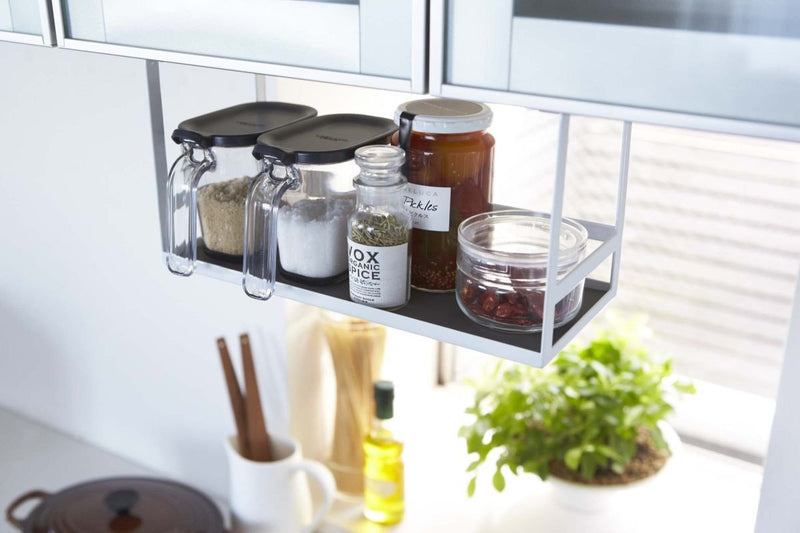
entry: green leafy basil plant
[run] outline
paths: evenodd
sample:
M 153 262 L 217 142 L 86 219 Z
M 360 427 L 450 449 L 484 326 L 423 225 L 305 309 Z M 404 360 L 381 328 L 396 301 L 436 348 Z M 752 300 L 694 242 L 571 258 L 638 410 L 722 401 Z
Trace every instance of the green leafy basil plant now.
M 674 409 L 669 400 L 678 392 L 694 393 L 693 385 L 671 379 L 671 359 L 654 357 L 644 345 L 644 319 L 624 320 L 612 316 L 609 325 L 597 333 L 587 345 L 572 344 L 559 354 L 551 364 L 543 369 L 501 363 L 479 383 L 471 383 L 476 390 L 473 405 L 466 410 L 474 417 L 474 422 L 461 428 L 460 434 L 466 441 L 468 452 L 478 456 L 467 468 L 471 473 L 486 461 L 495 461 L 493 484 L 498 492 L 505 488 L 504 468 L 513 473 L 530 472 L 545 480 L 550 475 L 578 482 L 594 484 L 614 484 L 625 483 L 651 475 L 663 466 L 670 453 L 658 424 Z M 469 481 L 468 492 L 471 497 L 475 490 L 477 474 Z

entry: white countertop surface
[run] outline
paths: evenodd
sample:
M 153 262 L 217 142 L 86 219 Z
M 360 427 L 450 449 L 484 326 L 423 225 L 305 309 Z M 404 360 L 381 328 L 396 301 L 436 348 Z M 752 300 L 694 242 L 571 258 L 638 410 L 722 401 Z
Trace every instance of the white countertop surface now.
M 479 484 L 477 497 L 471 500 L 466 497 L 465 489 L 468 478 L 464 471 L 467 461 L 463 443 L 457 439 L 455 431 L 460 421 L 445 418 L 456 411 L 449 396 L 436 394 L 422 404 L 421 416 L 413 421 L 414 433 L 406 437 L 406 517 L 401 524 L 392 528 L 380 527 L 361 519 L 358 505 L 337 502 L 322 529 L 324 533 L 348 531 L 376 533 L 474 532 L 503 531 L 622 533 L 627 532 L 753 532 L 761 479 L 760 468 L 690 446 L 684 446 L 668 467 L 662 479 L 640 494 L 632 494 L 599 513 L 583 514 L 564 508 L 553 501 L 551 486 L 529 476 L 510 480 L 506 490 L 500 497 L 491 491 L 490 473 L 484 472 Z M 114 455 L 0 408 L 0 506 L 4 509 L 16 496 L 33 489 L 55 491 L 75 483 L 108 476 L 158 474 Z M 0 524 L 0 533 L 13 532 L 12 527 L 4 521 Z
M 23 493 L 36 489 L 54 492 L 73 484 L 92 479 L 115 476 L 152 476 L 153 472 L 95 447 L 6 410 L 0 409 L 0 506 L 3 510 L 0 525 L 0 532 L 4 533 L 17 531 L 5 519 L 5 510 L 9 503 Z M 34 507 L 32 503 L 20 510 L 26 512 Z

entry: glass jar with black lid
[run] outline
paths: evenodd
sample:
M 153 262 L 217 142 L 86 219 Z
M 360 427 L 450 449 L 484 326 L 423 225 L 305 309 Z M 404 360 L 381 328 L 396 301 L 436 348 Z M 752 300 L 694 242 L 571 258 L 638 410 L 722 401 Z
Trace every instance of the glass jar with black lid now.
M 181 154 L 171 167 L 167 184 L 168 267 L 171 272 L 185 276 L 192 275 L 197 258 L 198 246 L 210 255 L 240 261 L 243 249 L 244 211 L 246 194 L 252 180 L 259 170 L 250 153 L 259 135 L 270 130 L 316 116 L 316 110 L 308 106 L 278 102 L 252 102 L 229 107 L 182 121 L 172 135 L 173 142 L 181 145 Z M 198 217 L 202 236 L 197 233 Z
M 243 286 L 245 293 L 254 298 L 265 300 L 272 296 L 278 272 L 290 279 L 307 285 L 323 285 L 344 281 L 347 276 L 347 240 L 348 220 L 355 206 L 353 179 L 359 172 L 353 157 L 357 148 L 373 144 L 387 144 L 397 128 L 391 120 L 373 116 L 353 114 L 332 114 L 303 121 L 260 135 L 252 154 L 260 161 L 261 170 L 248 194 L 246 211 Z

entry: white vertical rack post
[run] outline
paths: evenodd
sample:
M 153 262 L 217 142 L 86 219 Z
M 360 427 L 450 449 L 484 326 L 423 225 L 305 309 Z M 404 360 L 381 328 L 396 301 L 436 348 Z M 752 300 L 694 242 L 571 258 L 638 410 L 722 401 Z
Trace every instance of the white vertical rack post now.
M 163 105 L 160 78 L 160 65 L 158 61 L 152 60 L 146 60 L 146 67 L 153 152 L 154 159 L 161 233 L 162 251 L 166 253 L 169 249 L 167 227 L 167 220 L 170 215 L 167 211 L 166 186 L 169 171 L 165 147 L 167 142 L 164 128 Z
M 622 232 L 624 224 L 627 190 L 628 173 L 630 157 L 630 150 L 632 131 L 632 123 L 627 121 L 623 123 L 622 142 L 620 160 L 618 188 L 616 198 L 616 210 L 615 227 L 618 233 L 616 247 L 612 257 L 611 285 L 615 293 L 618 285 L 622 236 Z
M 543 329 L 541 341 L 541 350 L 544 357 L 547 348 L 552 348 L 555 318 L 555 306 L 559 300 L 557 292 L 556 282 L 558 278 L 558 266 L 564 193 L 566 177 L 566 164 L 568 147 L 570 115 L 561 113 L 559 126 L 557 155 L 552 202 L 546 280 L 546 289 L 543 308 Z
M 618 284 L 622 237 L 624 223 L 632 126 L 631 122 L 623 122 L 618 180 L 615 207 L 616 212 L 614 227 L 588 221 L 580 221 L 588 231 L 590 239 L 601 241 L 600 246 L 562 278 L 558 279 L 559 238 L 563 219 L 563 203 L 566 184 L 566 169 L 569 139 L 570 114 L 560 114 L 556 165 L 552 200 L 548 263 L 546 278 L 546 289 L 543 310 L 543 328 L 540 348 L 542 365 L 547 364 L 581 330 L 595 317 L 616 294 Z M 554 340 L 555 307 L 582 279 L 586 279 L 587 286 L 596 285 L 606 289 L 605 295 L 562 334 Z M 612 258 L 611 274 L 608 283 L 587 278 L 610 254 Z

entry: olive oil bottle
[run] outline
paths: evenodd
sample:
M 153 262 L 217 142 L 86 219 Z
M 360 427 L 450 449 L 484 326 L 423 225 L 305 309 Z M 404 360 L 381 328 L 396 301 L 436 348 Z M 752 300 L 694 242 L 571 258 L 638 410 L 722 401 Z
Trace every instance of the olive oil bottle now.
M 403 444 L 397 439 L 392 430 L 394 387 L 391 381 L 379 381 L 374 384 L 375 410 L 375 418 L 363 445 L 365 457 L 364 475 L 365 479 L 365 509 L 364 514 L 367 519 L 378 524 L 394 524 L 402 519 L 404 512 L 404 470 L 402 458 Z

